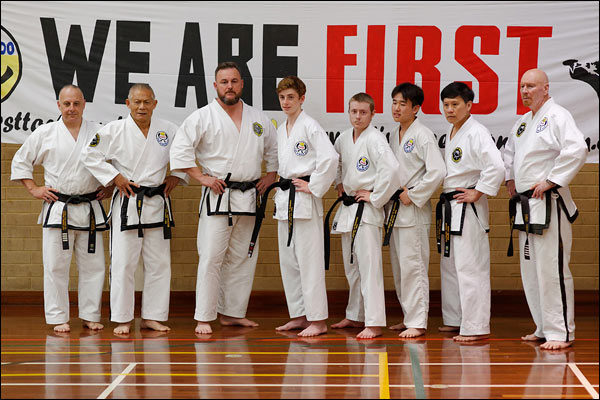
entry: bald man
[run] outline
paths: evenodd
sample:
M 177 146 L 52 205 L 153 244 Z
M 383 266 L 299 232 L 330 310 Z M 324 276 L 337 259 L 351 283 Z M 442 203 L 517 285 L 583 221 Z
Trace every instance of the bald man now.
M 549 84 L 547 75 L 539 69 L 533 69 L 526 72 L 521 79 L 520 90 L 522 101 L 531 111 L 520 118 L 511 131 L 504 155 L 507 188 L 511 197 L 509 209 L 511 221 L 511 238 L 508 255 L 512 255 L 512 228 L 519 230 L 519 241 L 521 274 L 526 297 L 536 328 L 534 333 L 521 337 L 525 341 L 545 341 L 540 348 L 551 350 L 565 348 L 571 345 L 574 339 L 574 293 L 573 280 L 569 267 L 572 238 L 571 224 L 577 218 L 577 209 L 567 186 L 586 161 L 586 146 L 583 135 L 576 125 L 569 111 L 555 103 L 549 94 Z
M 25 141 L 14 157 L 12 163 L 11 180 L 20 181 L 34 198 L 43 200 L 42 211 L 37 222 L 43 226 L 42 239 L 44 278 L 44 302 L 46 323 L 54 326 L 55 332 L 69 332 L 69 269 L 73 252 L 76 257 L 79 274 L 78 288 L 79 302 L 79 315 L 85 327 L 94 330 L 100 330 L 101 298 L 105 273 L 105 262 L 102 235 L 102 231 L 108 229 L 107 216 L 99 200 L 110 195 L 110 189 L 102 190 L 102 185 L 86 170 L 82 161 L 83 151 L 99 129 L 98 125 L 83 119 L 85 100 L 82 92 L 76 85 L 66 85 L 60 90 L 57 105 L 62 117 L 57 121 L 45 124 L 37 128 Z M 44 169 L 44 186 L 38 186 L 33 179 L 34 165 L 42 165 Z

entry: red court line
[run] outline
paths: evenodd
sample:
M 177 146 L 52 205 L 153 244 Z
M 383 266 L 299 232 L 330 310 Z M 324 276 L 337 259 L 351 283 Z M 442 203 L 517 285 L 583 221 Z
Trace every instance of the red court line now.
M 351 339 L 359 340 L 365 340 L 370 341 L 370 340 L 393 341 L 433 341 L 454 340 L 451 338 L 423 338 L 419 337 L 411 338 L 376 338 L 368 339 L 344 338 L 321 338 L 307 337 L 305 338 L 284 338 L 262 339 L 255 339 L 258 341 L 303 341 L 307 340 L 314 341 L 339 341 Z M 519 338 L 488 338 L 475 341 L 478 343 L 482 343 L 486 341 L 523 341 Z M 580 341 L 599 341 L 599 339 L 575 339 L 575 342 Z
M 163 337 L 155 338 L 94 338 L 90 337 L 80 338 L 65 338 L 52 336 L 52 340 L 53 339 L 68 341 L 93 341 L 91 340 L 98 341 L 153 341 L 151 340 L 162 341 L 166 340 L 173 341 L 243 341 L 248 339 L 242 338 L 226 338 L 202 339 L 198 338 L 194 339 L 174 338 L 161 338 Z M 46 341 L 48 338 L 26 338 L 22 339 L 10 338 L 2 338 L 0 341 Z

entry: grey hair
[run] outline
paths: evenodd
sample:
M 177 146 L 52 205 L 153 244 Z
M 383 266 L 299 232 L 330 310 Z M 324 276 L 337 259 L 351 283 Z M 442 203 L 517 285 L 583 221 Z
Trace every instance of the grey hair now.
M 155 94 L 152 88 L 149 84 L 145 83 L 135 83 L 130 87 L 128 95 L 128 99 L 131 99 L 132 93 L 133 91 L 138 90 L 147 90 L 151 92 L 152 93 L 152 97 L 153 101 L 155 98 Z

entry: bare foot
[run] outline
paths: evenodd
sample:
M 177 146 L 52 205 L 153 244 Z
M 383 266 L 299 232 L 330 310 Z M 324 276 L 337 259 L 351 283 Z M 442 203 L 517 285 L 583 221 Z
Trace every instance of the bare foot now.
M 364 322 L 355 321 L 344 318 L 343 320 L 335 324 L 331 325 L 331 328 L 336 329 L 341 328 L 345 328 L 349 327 L 354 328 L 360 328 L 364 327 Z
M 89 321 L 82 320 L 84 327 L 87 327 L 88 329 L 95 330 L 101 330 L 105 327 L 103 325 L 97 322 Z
M 540 348 L 546 350 L 557 350 L 566 348 L 571 346 L 573 342 L 573 341 L 566 342 L 562 341 L 546 341 L 544 344 L 540 345 Z
M 543 341 L 546 339 L 537 336 L 534 334 L 531 334 L 521 337 L 521 340 L 526 341 Z
M 113 332 L 118 335 L 126 335 L 130 333 L 131 322 L 127 323 L 123 323 L 119 324 L 116 328 L 114 328 Z
M 362 339 L 367 339 L 374 338 L 378 336 L 382 335 L 382 328 L 380 327 L 367 327 L 359 333 L 356 337 Z
M 141 323 L 140 324 L 140 329 L 150 329 L 161 332 L 165 332 L 170 330 L 170 327 L 164 325 L 157 321 L 152 320 L 148 320 L 142 319 Z
M 486 339 L 490 336 L 489 334 L 485 334 L 483 335 L 472 335 L 468 336 L 458 335 L 453 337 L 454 340 L 458 342 L 469 342 Z
M 324 319 L 321 321 L 315 321 L 311 322 L 309 326 L 297 335 L 300 337 L 310 337 L 317 336 L 323 334 L 327 332 L 327 325 Z
M 195 333 L 200 334 L 212 334 L 212 329 L 209 323 L 208 322 L 204 322 L 198 321 L 195 329 Z
M 413 338 L 424 335 L 426 331 L 426 329 L 418 328 L 409 328 L 399 334 L 399 337 L 404 338 Z
M 63 324 L 57 325 L 53 328 L 55 332 L 70 332 L 70 327 L 69 323 L 65 323 Z
M 220 317 L 220 321 L 221 325 L 226 326 L 236 326 L 255 327 L 260 326 L 256 322 L 249 320 L 245 318 L 236 318 L 223 315 Z
M 303 316 L 291 320 L 287 323 L 283 325 L 276 328 L 276 331 L 284 331 L 298 329 L 302 329 L 306 328 L 311 324 L 307 321 L 305 316 Z
M 408 328 L 403 324 L 405 323 L 400 323 L 389 327 L 390 330 L 393 330 L 402 331 Z
M 461 327 L 457 326 L 448 326 L 444 325 L 444 326 L 437 327 L 440 332 L 452 332 L 459 331 Z

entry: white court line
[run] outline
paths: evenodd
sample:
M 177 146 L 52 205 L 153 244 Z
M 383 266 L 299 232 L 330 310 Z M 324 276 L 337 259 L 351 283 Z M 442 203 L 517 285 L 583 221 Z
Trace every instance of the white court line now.
M 211 384 L 207 383 L 197 384 L 183 384 L 167 383 L 163 384 L 157 383 L 123 383 L 118 386 L 143 387 L 243 387 L 324 387 L 367 387 L 378 388 L 380 384 L 279 384 L 275 383 L 271 384 L 259 384 L 255 383 L 247 384 Z M 2 386 L 105 386 L 105 384 L 99 383 L 2 383 Z M 414 387 L 414 385 L 404 385 L 407 387 Z
M 531 365 L 537 366 L 552 365 L 568 365 L 572 363 L 558 362 L 554 363 L 548 362 L 537 363 L 533 362 L 511 363 L 453 363 L 445 362 L 443 363 L 420 363 L 420 365 L 439 366 L 495 366 L 517 366 L 524 365 L 522 366 Z M 578 362 L 572 364 L 585 365 L 598 365 L 598 363 L 590 362 Z M 387 363 L 391 366 L 396 365 L 411 365 L 411 363 Z
M 105 399 L 127 376 L 127 375 L 136 365 L 136 363 L 130 363 L 113 382 L 96 398 L 99 399 Z
M 595 391 L 590 383 L 584 375 L 577 366 L 573 363 L 569 363 L 568 365 L 574 373 L 578 378 L 587 391 L 592 397 L 593 399 L 597 399 L 599 398 L 599 394 Z
M 363 366 L 378 366 L 378 363 L 287 363 L 283 362 L 277 363 L 263 363 L 257 362 L 253 363 L 249 362 L 137 362 L 138 365 L 302 365 L 329 366 L 327 365 L 336 366 L 351 366 L 356 365 Z M 124 361 L 122 362 L 21 362 L 14 365 L 114 365 L 129 364 L 131 361 Z M 11 363 L 4 363 L 1 365 L 8 364 L 13 364 Z
M 297 363 L 285 363 L 235 362 L 138 362 L 139 365 L 330 365 L 334 366 L 351 365 L 359 365 L 378 366 L 378 363 Z M 552 363 L 548 362 L 540 363 L 531 363 L 524 362 L 520 363 L 419 363 L 422 365 L 437 366 L 435 365 L 450 366 L 489 366 L 493 365 L 502 366 L 539 365 L 537 366 L 550 365 L 568 365 L 571 363 Z M 9 362 L 3 362 L 2 365 L 6 365 L 10 364 L 17 365 L 96 365 L 111 365 L 128 364 L 132 361 L 123 361 L 121 362 L 21 362 L 17 363 Z M 411 366 L 411 363 L 387 363 L 391 366 Z M 578 362 L 573 365 L 598 365 L 598 363 L 592 362 Z

